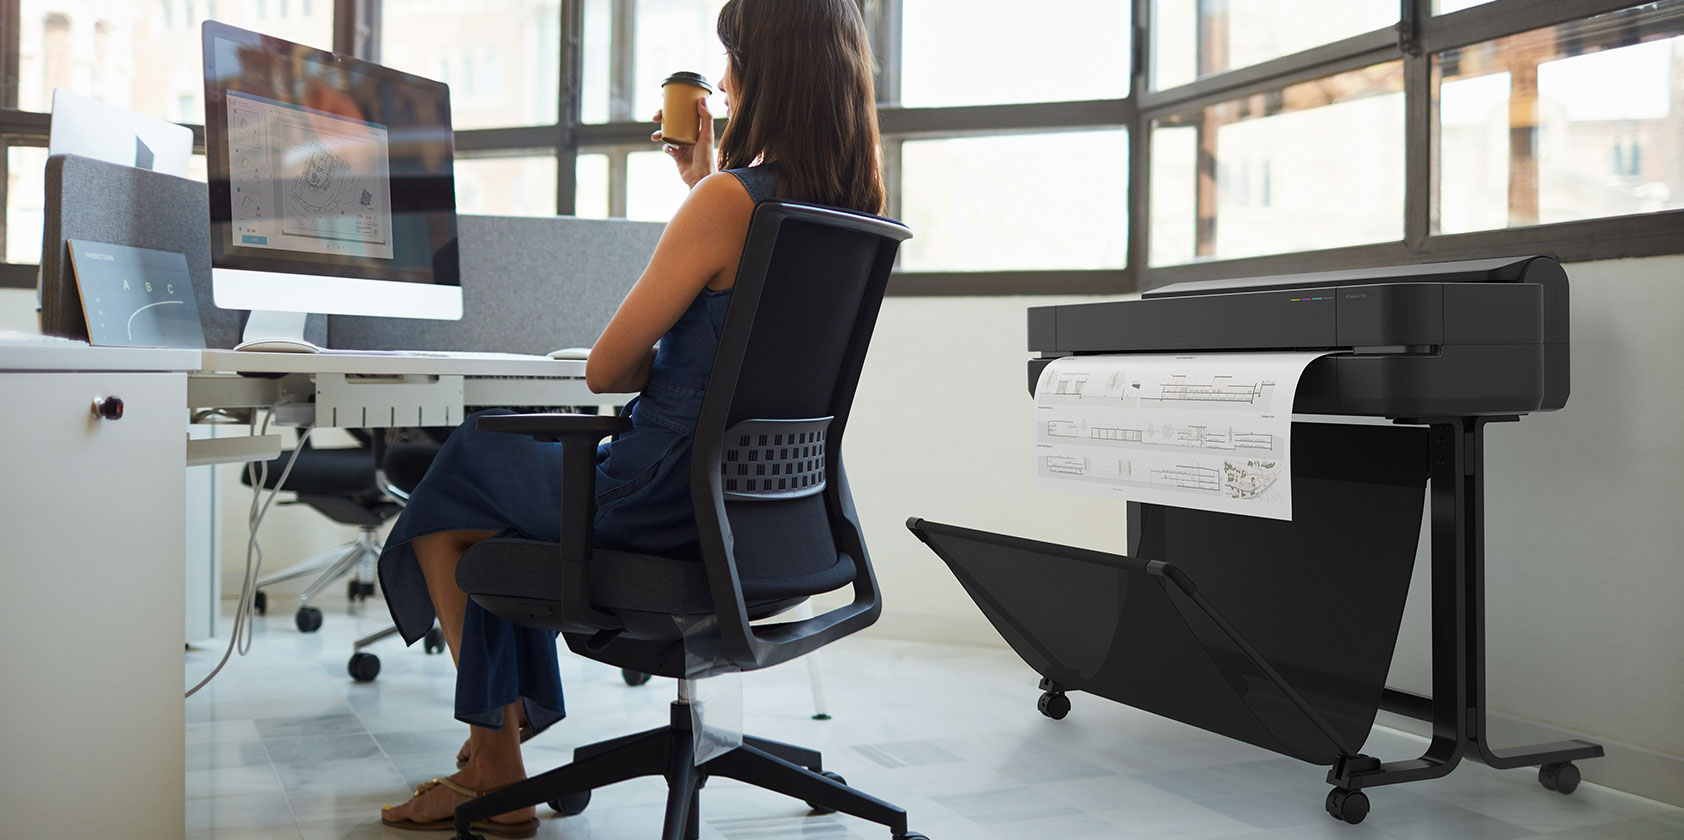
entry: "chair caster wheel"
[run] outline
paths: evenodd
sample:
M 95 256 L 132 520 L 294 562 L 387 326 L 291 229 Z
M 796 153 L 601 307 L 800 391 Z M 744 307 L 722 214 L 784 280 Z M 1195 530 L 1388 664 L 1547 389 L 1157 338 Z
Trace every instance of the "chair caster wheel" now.
M 1334 787 L 1327 796 L 1325 805 L 1327 812 L 1335 818 L 1352 825 L 1360 824 L 1370 812 L 1370 803 L 1365 794 L 1359 790 L 1355 791 Z
M 1580 773 L 1576 766 L 1570 762 L 1545 764 L 1540 766 L 1538 776 L 1540 784 L 1547 789 L 1563 794 L 1571 794 L 1577 787 L 1581 779 Z
M 626 685 L 634 687 L 641 686 L 649 682 L 651 678 L 650 674 L 629 669 L 622 669 L 622 678 Z
M 930 840 L 926 835 L 919 833 L 908 833 L 906 834 L 897 834 L 893 836 L 893 840 Z
M 375 585 L 372 581 L 366 582 L 353 579 L 347 582 L 347 599 L 353 603 L 371 598 L 375 593 Z
M 814 815 L 821 815 L 835 813 L 836 809 L 808 801 L 806 803 Z M 819 775 L 831 780 L 840 785 L 847 785 L 846 780 L 839 774 L 833 771 L 819 771 Z
M 1071 710 L 1071 703 L 1065 693 L 1048 691 L 1043 693 L 1038 702 L 1037 707 L 1041 714 L 1053 720 L 1063 720 Z
M 564 816 L 575 816 L 586 810 L 591 799 L 591 790 L 567 795 L 547 802 L 550 808 Z
M 299 609 L 295 615 L 295 623 L 299 631 L 305 633 L 313 633 L 321 628 L 323 621 L 323 614 L 318 608 L 305 606 Z
M 347 669 L 349 674 L 356 682 L 363 683 L 375 680 L 380 670 L 380 661 L 377 655 L 365 652 L 358 652 L 353 654 L 348 663 Z
M 435 626 L 424 635 L 423 642 L 423 647 L 426 654 L 435 654 L 443 652 L 446 648 L 446 643 L 440 628 Z
M 254 612 L 258 615 L 266 615 L 267 609 L 267 597 L 265 592 L 260 590 L 254 593 L 253 606 Z

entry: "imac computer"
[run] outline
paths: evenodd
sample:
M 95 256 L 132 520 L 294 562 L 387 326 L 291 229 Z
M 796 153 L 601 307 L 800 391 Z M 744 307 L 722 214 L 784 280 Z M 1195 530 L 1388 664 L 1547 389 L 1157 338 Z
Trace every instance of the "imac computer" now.
M 313 350 L 302 338 L 305 313 L 453 320 L 462 318 L 449 94 L 445 84 L 208 20 L 202 25 L 213 294 L 218 308 L 252 310 L 241 347 Z

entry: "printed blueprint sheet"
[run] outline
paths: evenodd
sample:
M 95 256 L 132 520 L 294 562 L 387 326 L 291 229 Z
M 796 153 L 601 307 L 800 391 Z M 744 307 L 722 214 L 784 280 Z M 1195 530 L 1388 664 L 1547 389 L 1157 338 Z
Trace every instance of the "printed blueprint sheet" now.
M 1279 519 L 1291 519 L 1291 406 L 1302 373 L 1321 353 L 1247 354 L 1082 356 L 1057 359 L 1045 368 L 1035 391 L 1034 448 L 1038 487 L 1157 504 Z

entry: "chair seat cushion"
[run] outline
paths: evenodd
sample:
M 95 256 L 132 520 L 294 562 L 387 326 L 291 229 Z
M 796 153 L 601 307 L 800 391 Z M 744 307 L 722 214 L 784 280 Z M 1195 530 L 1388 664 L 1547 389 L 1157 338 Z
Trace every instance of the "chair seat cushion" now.
M 373 458 L 370 450 L 361 448 L 326 449 L 307 448 L 300 451 L 286 482 L 285 489 L 302 495 L 321 496 L 359 496 L 377 494 Z M 273 489 L 291 457 L 290 451 L 269 462 L 265 483 L 265 489 Z M 241 482 L 249 486 L 251 480 L 246 470 L 241 470 Z
M 702 562 L 596 548 L 589 563 L 590 602 L 603 611 L 629 611 L 675 615 L 703 615 L 715 611 Z M 560 601 L 562 584 L 559 568 L 559 545 L 549 542 L 510 537 L 481 541 L 465 553 L 456 573 L 458 582 L 468 594 L 511 597 L 537 601 Z M 742 581 L 745 600 L 752 606 L 827 592 L 852 582 L 855 571 L 853 560 L 844 553 L 831 568 L 818 573 L 780 578 L 746 578 Z

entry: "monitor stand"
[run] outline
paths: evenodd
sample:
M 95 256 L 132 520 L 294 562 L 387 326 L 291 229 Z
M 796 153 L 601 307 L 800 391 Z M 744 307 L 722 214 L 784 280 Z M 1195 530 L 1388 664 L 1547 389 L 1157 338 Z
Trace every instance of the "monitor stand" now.
M 251 310 L 248 315 L 241 343 L 235 346 L 234 350 L 277 352 L 319 352 L 323 349 L 304 338 L 308 313 L 259 310 Z

